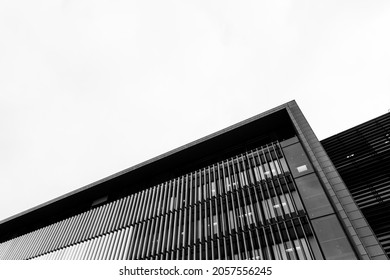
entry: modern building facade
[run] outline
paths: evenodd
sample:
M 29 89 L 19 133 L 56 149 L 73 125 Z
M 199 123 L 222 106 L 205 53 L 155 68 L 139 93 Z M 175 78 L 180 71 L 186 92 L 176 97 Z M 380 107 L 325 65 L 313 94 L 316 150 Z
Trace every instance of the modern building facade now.
M 384 249 L 388 257 L 390 257 L 390 113 L 381 116 L 321 141 L 322 144 L 349 190 L 356 203 L 370 225 L 380 243 Z M 366 237 L 374 242 L 373 237 Z
M 0 222 L 0 259 L 158 259 L 162 260 L 183 259 L 387 259 L 386 255 L 367 222 L 294 100 L 254 117 L 82 188 L 52 201 Z

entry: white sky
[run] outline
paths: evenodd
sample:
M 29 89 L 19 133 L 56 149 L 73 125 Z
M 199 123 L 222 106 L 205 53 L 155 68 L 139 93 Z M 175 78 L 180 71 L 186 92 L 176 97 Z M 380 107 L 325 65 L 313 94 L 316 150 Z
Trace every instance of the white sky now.
M 0 4 L 0 220 L 66 193 L 291 100 L 296 100 L 320 140 L 387 112 L 390 108 L 390 1 L 279 1 L 168 1 L 114 1 L 81 0 L 73 1 L 40 1 L 2 0 Z

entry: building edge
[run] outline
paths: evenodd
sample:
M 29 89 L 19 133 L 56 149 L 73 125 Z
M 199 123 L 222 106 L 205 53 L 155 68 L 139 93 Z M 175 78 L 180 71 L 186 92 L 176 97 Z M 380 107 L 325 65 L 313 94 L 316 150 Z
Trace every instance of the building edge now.
M 364 260 L 373 259 L 388 259 L 386 254 L 376 237 L 367 221 L 357 205 L 345 184 L 333 164 L 322 145 L 316 136 L 295 100 L 287 103 L 287 111 L 297 130 L 298 136 L 303 144 L 310 159 L 313 163 L 317 174 L 325 184 L 325 191 L 334 207 L 338 218 L 343 221 L 342 224 L 347 236 L 352 244 L 356 254 L 359 258 Z M 374 236 L 374 242 L 372 239 Z
M 208 152 L 201 146 L 211 144 L 214 138 L 222 136 L 226 139 L 236 129 L 242 131 L 244 126 L 279 111 L 284 111 L 290 120 L 295 132 L 307 155 L 314 168 L 315 173 L 319 178 L 321 182 L 322 188 L 325 192 L 340 223 L 344 230 L 344 233 L 352 246 L 354 254 L 360 259 L 380 259 L 387 258 L 377 239 L 375 239 L 376 243 L 370 242 L 369 245 L 366 237 L 375 236 L 373 232 L 352 197 L 321 144 L 318 140 L 303 114 L 294 99 L 293 100 L 250 118 L 206 136 L 163 154 L 124 170 L 81 188 L 4 220 L 0 222 L 0 227 L 10 221 L 17 219 L 23 220 L 28 219 L 28 214 L 35 211 L 44 209 L 48 210 L 55 205 L 59 205 L 64 198 L 68 199 L 67 204 L 80 195 L 88 195 L 92 189 L 97 190 L 106 182 L 117 179 L 123 175 L 128 176 L 140 169 L 146 170 L 150 169 L 150 164 L 161 165 L 171 160 L 179 155 L 187 154 L 195 149 L 200 148 L 202 154 Z M 335 221 L 337 217 L 332 214 Z M 275 123 L 280 123 L 278 118 Z

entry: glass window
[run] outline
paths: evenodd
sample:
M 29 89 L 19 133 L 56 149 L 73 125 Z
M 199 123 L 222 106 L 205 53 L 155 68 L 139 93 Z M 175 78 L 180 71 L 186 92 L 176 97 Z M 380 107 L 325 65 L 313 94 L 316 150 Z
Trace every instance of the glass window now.
M 206 215 L 205 219 L 205 223 L 208 225 L 206 227 L 206 224 L 204 228 L 205 232 L 205 236 L 209 237 L 211 234 L 211 226 L 212 218 L 214 218 Z
M 290 167 L 293 177 L 296 177 L 304 175 L 314 171 L 313 170 L 313 169 L 306 154 L 303 149 L 300 143 L 295 143 L 295 144 L 288 146 L 284 148 L 283 149 L 287 162 Z
M 214 181 L 212 182 L 211 183 L 211 194 L 213 197 L 216 196 L 216 185 Z
M 281 205 L 285 214 L 290 214 L 290 209 L 294 209 L 293 208 L 289 208 L 289 206 L 285 197 L 289 197 L 289 195 L 287 194 L 280 196 L 280 199 Z
M 306 259 L 304 255 L 302 246 L 301 245 L 298 240 L 294 240 L 294 244 L 298 257 L 298 259 L 302 260 Z M 304 241 L 302 238 L 300 241 Z
M 282 165 L 283 172 L 287 173 L 288 171 L 289 173 L 289 170 L 285 159 L 284 158 L 280 158 L 279 160 L 281 165 Z
M 237 206 L 237 208 L 235 210 L 236 215 L 237 219 L 236 218 L 237 223 L 237 227 L 240 228 L 240 227 L 244 227 L 244 214 L 240 214 L 240 213 L 242 209 L 242 208 Z
M 197 233 L 198 231 L 197 239 L 199 240 L 201 238 L 202 232 L 202 227 L 201 223 L 202 223 L 201 219 L 198 219 L 197 222 Z
M 232 179 L 232 185 L 234 189 L 237 189 L 239 187 L 237 179 L 235 174 L 233 174 Z
M 215 235 L 218 231 L 219 231 L 218 226 L 217 216 L 215 214 L 213 217 L 213 231 Z
M 268 164 L 264 164 L 263 166 L 264 170 L 264 174 L 266 178 L 271 178 L 271 174 L 270 170 L 268 166 Z
M 258 168 L 256 167 L 254 167 L 254 171 L 256 180 L 257 182 L 261 181 L 261 176 Z
M 219 176 L 215 179 L 217 179 L 216 182 L 216 184 L 218 191 L 219 194 L 223 194 L 225 193 L 223 183 L 223 181 Z
M 249 224 L 253 224 L 254 222 L 254 212 L 252 204 L 246 206 L 246 215 L 245 213 L 248 223 Z
M 226 192 L 231 191 L 231 186 L 229 177 L 225 177 L 225 180 Z
M 270 247 L 266 246 L 262 248 L 262 252 L 265 260 L 271 260 L 272 258 L 270 254 L 269 248 Z
M 261 258 L 260 254 L 258 250 L 254 249 L 251 253 L 253 257 L 252 258 L 253 260 L 257 260 L 261 259 Z
M 258 168 L 260 172 L 260 176 L 262 180 L 265 180 L 265 173 L 262 166 L 260 166 L 262 165 L 258 166 Z
M 276 260 L 280 260 L 284 258 L 283 257 L 281 254 L 281 251 L 284 252 L 282 251 L 284 250 L 280 250 L 280 248 L 279 244 L 274 244 L 276 245 L 272 245 L 272 249 L 275 257 L 274 259 Z
M 203 186 L 203 199 L 207 199 L 209 195 L 209 186 L 207 183 L 201 186 Z
M 277 174 L 282 174 L 278 161 L 275 160 L 274 162 L 274 166 L 275 164 Z
M 269 212 L 267 201 L 263 201 L 265 200 L 261 201 L 263 212 L 266 220 L 267 218 L 267 220 L 271 219 L 271 214 Z
M 332 259 L 336 260 L 343 259 L 357 259 L 350 244 L 342 228 L 340 223 L 335 214 L 328 216 L 312 220 L 312 224 L 315 232 L 318 238 L 319 242 L 326 259 Z
M 272 198 L 261 202 L 266 219 L 276 218 L 276 216 L 283 216 L 283 214 L 290 214 L 295 211 L 289 194 L 284 194 L 277 197 Z M 253 208 L 251 204 L 251 208 L 253 212 Z
M 273 198 L 272 197 L 271 203 L 272 201 L 272 208 L 274 209 L 272 209 L 276 214 L 276 216 L 282 216 L 283 212 L 282 214 L 282 206 L 280 202 L 279 202 L 277 197 Z
M 248 182 L 246 173 L 244 172 L 240 172 L 239 174 L 241 186 L 248 186 Z
M 229 210 L 229 219 L 228 219 L 229 221 L 230 229 L 233 229 L 231 230 L 235 229 L 235 225 L 234 220 L 233 210 Z
M 287 259 L 294 260 L 296 259 L 295 251 L 298 249 L 290 242 L 286 242 L 284 247 L 285 249 L 286 255 L 287 255 Z M 282 250 L 283 248 L 283 247 L 281 248 Z
M 198 188 L 198 201 L 201 201 L 202 199 L 202 189 L 201 185 L 198 185 L 197 190 Z
M 173 211 L 174 205 L 176 204 L 176 200 L 175 202 L 176 198 L 174 197 L 170 197 L 170 205 L 169 210 L 172 211 Z
M 272 174 L 273 176 L 277 176 L 277 173 L 276 168 L 274 162 L 269 162 L 271 169 Z
M 258 220 L 258 222 L 263 223 L 263 220 L 261 208 L 258 201 L 256 201 L 252 207 L 252 209 L 255 209 L 256 211 L 256 215 L 257 213 L 256 217 Z
M 275 208 L 273 207 L 274 205 L 272 201 L 270 200 L 272 199 L 268 199 L 266 200 L 268 205 L 268 206 L 270 210 L 270 212 L 271 218 L 275 218 L 276 217 L 275 212 Z
M 303 202 L 310 217 L 313 218 L 321 216 L 328 214 L 333 213 L 333 210 L 329 201 L 316 175 L 314 173 L 298 178 L 296 180 L 297 187 L 302 198 Z

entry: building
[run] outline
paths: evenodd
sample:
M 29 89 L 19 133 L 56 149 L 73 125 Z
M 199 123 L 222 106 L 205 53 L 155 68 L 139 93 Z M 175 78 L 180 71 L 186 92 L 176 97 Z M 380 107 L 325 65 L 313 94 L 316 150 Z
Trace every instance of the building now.
M 322 144 L 349 190 L 352 196 L 371 227 L 380 243 L 384 249 L 388 257 L 390 257 L 390 148 L 390 113 L 381 116 L 321 141 Z M 370 236 L 366 238 L 375 242 L 374 237 Z M 357 227 L 357 231 L 361 230 Z
M 140 164 L 0 222 L 0 259 L 216 259 L 386 259 L 386 255 L 343 182 L 294 100 L 273 109 Z

